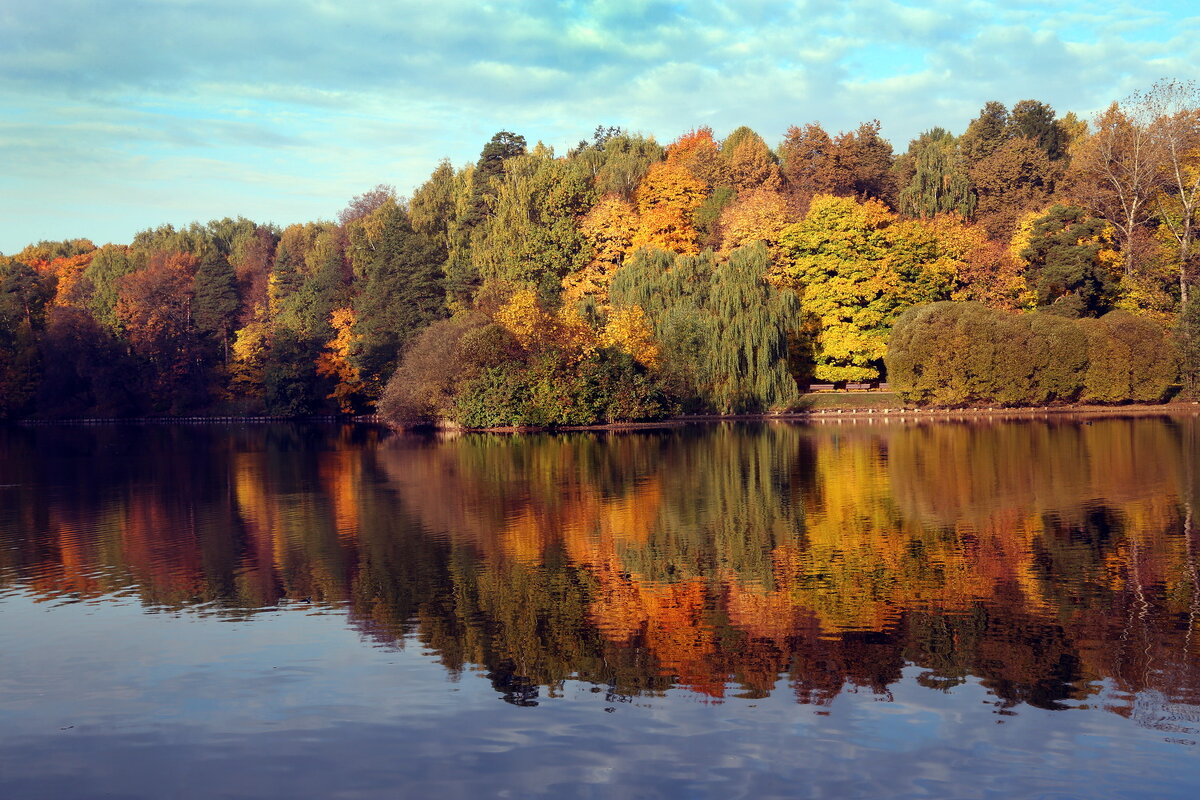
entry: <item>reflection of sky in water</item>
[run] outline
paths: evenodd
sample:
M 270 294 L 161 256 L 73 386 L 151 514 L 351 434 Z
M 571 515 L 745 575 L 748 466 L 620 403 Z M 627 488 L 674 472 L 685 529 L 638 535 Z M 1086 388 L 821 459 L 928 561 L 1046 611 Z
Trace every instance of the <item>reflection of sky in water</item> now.
M 864 690 L 842 692 L 827 706 L 799 705 L 782 684 L 769 697 L 711 702 L 679 688 L 662 696 L 612 697 L 588 684 L 568 680 L 561 697 L 540 696 L 538 707 L 524 708 L 501 702 L 494 688 L 475 671 L 455 679 L 412 639 L 403 650 L 370 644 L 347 626 L 342 612 L 297 606 L 236 621 L 187 612 L 148 614 L 134 601 L 35 605 L 20 593 L 0 601 L 0 794 L 6 797 L 209 797 L 214 796 L 479 797 L 577 796 L 590 797 L 1132 797 L 1189 797 L 1200 776 L 1193 748 L 1096 706 L 1057 713 L 1023 706 L 1016 715 L 997 715 L 996 699 L 974 678 L 945 694 L 917 685 L 915 666 L 889 687 L 890 699 Z M 19 648 L 35 631 L 41 644 L 35 651 Z
M 1191 796 L 1199 731 L 1200 667 L 1194 648 L 1200 538 L 1184 511 L 1200 500 L 1195 419 L 973 425 L 719 426 L 628 436 L 384 437 L 369 427 L 0 428 L 0 490 L 0 797 L 414 796 L 787 797 Z

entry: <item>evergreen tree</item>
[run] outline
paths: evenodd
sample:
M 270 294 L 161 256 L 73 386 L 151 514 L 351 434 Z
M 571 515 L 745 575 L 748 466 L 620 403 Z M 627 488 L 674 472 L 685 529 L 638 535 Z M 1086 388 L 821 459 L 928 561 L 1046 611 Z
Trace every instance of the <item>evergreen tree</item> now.
M 229 342 L 239 305 L 235 270 L 225 255 L 214 247 L 206 252 L 199 265 L 194 280 L 193 320 L 197 331 L 212 344 L 223 362 L 227 362 Z
M 41 368 L 37 338 L 45 323 L 45 310 L 55 292 L 54 279 L 40 276 L 26 264 L 0 257 L 0 419 L 22 416 L 32 411 L 32 405 L 41 375 Z
M 1098 316 L 1111 309 L 1117 293 L 1116 275 L 1105 259 L 1116 261 L 1115 253 L 1107 225 L 1103 220 L 1090 216 L 1080 207 L 1056 205 L 1035 222 L 1028 246 L 1019 254 L 1030 264 L 1030 283 L 1036 286 L 1039 306 L 1050 308 L 1056 313 L 1071 317 Z
M 358 322 L 356 329 L 360 337 L 355 364 L 364 376 L 370 376 L 375 382 L 373 391 L 377 393 L 394 369 L 409 338 L 431 322 L 446 315 L 446 297 L 439 249 L 433 241 L 414 230 L 405 211 L 396 202 L 388 202 L 350 230 L 354 272 L 357 278 L 357 292 L 352 303 Z M 378 231 L 374 237 L 368 236 L 368 229 Z

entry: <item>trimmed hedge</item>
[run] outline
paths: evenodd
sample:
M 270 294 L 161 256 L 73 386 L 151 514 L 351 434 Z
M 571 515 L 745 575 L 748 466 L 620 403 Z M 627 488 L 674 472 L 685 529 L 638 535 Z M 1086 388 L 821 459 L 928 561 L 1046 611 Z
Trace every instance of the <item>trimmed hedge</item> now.
M 1097 319 L 1074 320 L 1046 313 L 1014 313 L 995 310 L 974 302 L 941 302 L 907 309 L 894 326 L 885 360 L 891 385 L 904 401 L 925 405 L 958 407 L 983 404 L 1006 406 L 1042 405 L 1080 401 L 1092 403 L 1157 402 L 1164 400 L 1176 376 L 1178 359 L 1172 338 L 1162 326 L 1152 320 L 1119 311 Z

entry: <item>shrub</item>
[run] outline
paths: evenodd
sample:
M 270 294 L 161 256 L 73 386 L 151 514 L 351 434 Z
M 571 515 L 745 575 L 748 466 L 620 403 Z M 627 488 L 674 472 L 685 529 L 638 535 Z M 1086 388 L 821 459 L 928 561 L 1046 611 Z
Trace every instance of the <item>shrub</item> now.
M 910 308 L 900 317 L 893 331 L 886 360 L 890 381 L 903 400 L 924 405 L 951 406 L 986 404 L 1021 406 L 1081 400 L 1094 403 L 1159 402 L 1165 398 L 1176 375 L 1178 358 L 1173 340 L 1158 322 L 1124 312 L 1113 312 L 1101 318 L 1074 320 L 1046 313 L 1019 314 L 990 309 L 975 303 L 945 302 Z
M 1084 378 L 1083 401 L 1110 404 L 1128 402 L 1160 402 L 1165 398 L 1178 373 L 1178 355 L 1175 344 L 1162 326 L 1153 320 L 1123 311 L 1115 311 L 1095 320 L 1079 320 L 1088 338 L 1088 363 Z
M 404 426 L 428 425 L 451 415 L 459 385 L 485 367 L 494 366 L 487 360 L 506 353 L 501 340 L 506 334 L 482 315 L 469 312 L 430 324 L 413 338 L 398 367 L 387 383 L 378 404 L 378 412 L 391 423 Z

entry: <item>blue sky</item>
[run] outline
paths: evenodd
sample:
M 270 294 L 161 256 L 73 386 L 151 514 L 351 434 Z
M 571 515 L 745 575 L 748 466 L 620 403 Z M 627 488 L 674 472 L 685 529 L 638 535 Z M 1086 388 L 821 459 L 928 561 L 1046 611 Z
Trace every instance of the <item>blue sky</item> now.
M 383 181 L 409 194 L 444 156 L 459 165 L 473 160 L 495 130 L 509 129 L 564 151 L 599 124 L 617 125 L 667 141 L 696 125 L 710 125 L 719 137 L 745 123 L 776 144 L 789 125 L 818 120 L 833 132 L 876 117 L 899 152 L 919 132 L 937 124 L 959 133 L 987 100 L 1039 99 L 1086 116 L 1160 78 L 1196 79 L 1200 57 L 1200 13 L 1194 3 L 904 2 L 769 2 L 621 0 L 542 2 L 281 0 L 0 0 L 0 252 L 12 253 L 31 241 L 80 237 L 125 243 L 147 226 L 240 215 L 280 225 L 333 216 L 353 196 Z

